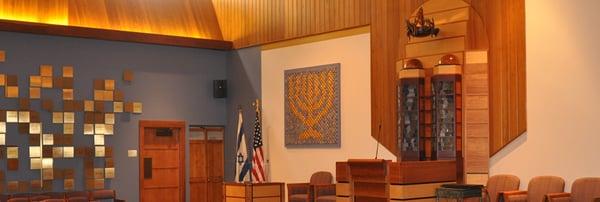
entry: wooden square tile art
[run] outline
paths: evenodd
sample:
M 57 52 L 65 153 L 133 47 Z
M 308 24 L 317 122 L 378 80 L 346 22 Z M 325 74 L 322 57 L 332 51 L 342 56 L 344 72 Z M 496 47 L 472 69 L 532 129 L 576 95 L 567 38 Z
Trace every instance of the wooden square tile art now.
M 133 113 L 141 114 L 142 113 L 142 109 L 143 107 L 141 102 L 134 102 L 133 105 Z
M 19 88 L 16 86 L 9 86 L 5 87 L 5 97 L 10 98 L 18 98 L 19 96 Z
M 105 157 L 105 147 L 103 146 L 95 146 L 95 157 Z
M 42 145 L 54 145 L 54 135 L 52 134 L 43 134 L 42 137 Z
M 94 100 L 97 101 L 104 101 L 104 90 L 94 90 Z
M 6 78 L 6 85 L 9 86 L 17 87 L 18 85 L 18 76 L 16 75 L 7 75 Z
M 18 170 L 19 168 L 19 160 L 17 159 L 7 159 L 7 170 L 14 171 Z
M 62 169 L 54 168 L 53 171 L 54 179 L 65 179 L 64 174 L 64 170 Z
M 42 149 L 42 156 L 43 158 L 47 158 L 51 159 L 53 154 L 52 147 L 48 146 L 43 146 Z
M 17 123 L 18 121 L 18 115 L 19 115 L 17 111 L 7 111 L 6 114 L 6 122 L 11 123 Z
M 5 51 L 0 51 L 0 62 L 5 62 L 6 58 L 6 54 Z
M 64 113 L 62 112 L 53 112 L 52 115 L 53 115 L 52 122 L 53 123 L 55 124 L 64 123 Z
M 134 109 L 134 103 L 132 102 L 126 102 L 124 106 L 124 112 L 133 113 Z
M 53 180 L 43 180 L 42 191 L 45 192 L 51 192 L 53 189 Z
M 105 114 L 104 115 L 104 123 L 107 124 L 115 124 L 115 115 L 112 113 L 107 113 Z
M 76 111 L 73 109 L 75 108 L 74 106 L 75 104 L 73 100 L 64 100 L 63 103 L 63 111 L 68 112 L 72 112 Z
M 94 112 L 94 123 L 102 124 L 105 123 L 105 114 L 100 112 L 96 112 L 95 114 Z
M 75 178 L 75 174 L 74 169 L 70 168 L 66 168 L 68 169 L 63 169 L 63 173 L 64 179 L 71 179 Z
M 50 99 L 42 99 L 42 109 L 47 111 L 51 111 L 55 110 L 53 108 L 53 101 Z
M 108 146 L 105 146 L 105 156 L 103 157 L 113 157 L 113 152 L 112 147 Z
M 105 143 L 104 135 L 94 135 L 94 145 L 103 146 Z
M 133 81 L 134 75 L 132 70 L 126 69 L 125 71 L 124 69 L 123 76 L 123 80 L 129 82 Z
M 115 176 L 115 171 L 114 167 L 109 167 L 105 168 L 105 178 L 108 179 L 113 179 Z
M 7 147 L 7 159 L 18 159 L 19 156 L 18 147 L 14 147 L 10 146 L 12 147 Z
M 123 111 L 123 102 L 113 102 L 113 112 L 118 113 L 124 112 Z
M 52 169 L 53 167 L 53 158 L 43 158 L 42 161 L 42 169 Z M 52 151 L 52 148 L 50 148 L 50 151 Z
M 94 104 L 94 111 L 99 112 L 104 112 L 105 110 L 105 103 L 102 101 L 95 101 Z
M 73 102 L 73 110 L 76 111 L 82 111 L 84 110 L 83 101 L 79 100 L 75 100 L 71 101 Z
M 84 123 L 87 124 L 91 124 L 95 123 L 95 113 L 93 112 L 84 112 Z
M 105 128 L 104 135 L 114 135 L 114 125 L 109 124 L 105 124 Z
M 32 134 L 28 135 L 28 142 L 30 146 L 40 146 L 41 144 L 41 135 L 39 134 Z
M 74 158 L 75 154 L 74 156 L 74 147 L 70 146 L 68 147 L 63 147 L 63 158 Z
M 64 125 L 63 123 L 63 132 L 64 134 L 73 135 L 74 133 L 74 124 L 65 123 Z
M 48 77 L 52 77 L 53 75 L 53 67 L 50 65 L 41 65 L 40 68 L 40 75 L 43 76 Z
M 113 95 L 113 100 L 116 101 L 123 101 L 124 99 L 124 93 L 122 91 L 116 90 L 114 92 L 113 90 L 114 97 Z
M 100 135 L 104 135 L 105 133 L 105 124 L 94 124 L 94 132 L 95 132 L 94 134 Z
M 11 193 L 13 193 L 18 192 L 19 184 L 19 182 L 17 181 L 8 181 L 7 184 L 7 191 Z
M 64 89 L 63 82 L 63 78 L 61 77 L 52 77 L 53 81 L 53 86 L 52 88 L 60 89 Z
M 93 169 L 94 173 L 94 179 L 104 179 L 104 168 L 95 168 Z
M 19 134 L 28 134 L 29 130 L 29 124 L 27 123 L 19 123 L 18 126 L 18 130 Z
M 94 101 L 92 100 L 85 100 L 84 103 L 84 111 L 87 112 L 93 112 L 94 110 Z
M 104 80 L 104 90 L 111 91 L 113 91 L 115 88 L 115 81 L 113 80 Z
M 53 156 L 51 157 L 56 158 L 63 158 L 63 147 L 53 147 Z
M 94 124 L 84 124 L 84 135 L 94 135 Z
M 30 99 L 26 98 L 19 98 L 19 110 L 23 111 L 27 111 L 30 110 Z
M 29 158 L 39 158 L 41 157 L 42 149 L 40 146 L 30 146 L 29 149 Z M 40 161 L 40 166 L 41 164 L 41 159 Z
M 50 168 L 43 168 L 42 171 L 42 179 L 45 180 L 53 180 L 54 178 L 54 169 Z
M 63 78 L 64 77 L 72 78 L 74 75 L 73 67 L 71 66 L 63 66 L 62 70 L 63 74 Z
M 6 75 L 4 74 L 0 74 L 0 86 L 6 86 L 7 81 L 6 80 Z
M 35 111 L 30 111 L 30 123 L 41 123 L 40 114 L 39 112 Z
M 19 181 L 18 186 L 18 192 L 24 193 L 29 191 L 30 187 L 30 182 L 28 181 Z
M 0 122 L 0 133 L 6 133 L 6 122 Z
M 38 170 L 42 168 L 42 159 L 40 158 L 34 158 L 30 159 L 30 169 L 33 170 Z
M 37 87 L 30 87 L 29 90 L 29 98 L 32 99 L 40 99 L 41 97 L 41 88 Z
M 63 100 L 73 100 L 74 98 L 73 89 L 63 89 Z
M 5 145 L 6 143 L 6 134 L 0 133 L 0 145 Z
M 64 116 L 63 114 L 64 119 L 64 123 L 75 123 L 75 116 L 74 112 L 64 112 Z
M 105 167 L 109 168 L 114 167 L 114 163 L 113 158 L 105 158 Z
M 74 179 L 65 179 L 63 182 L 64 190 L 68 191 L 72 191 L 75 190 L 75 184 Z
M 53 77 L 48 77 L 42 76 L 42 88 L 53 88 Z
M 4 171 L 2 170 L 0 170 L 0 181 L 2 181 L 3 182 L 5 178 Z M 4 190 L 0 190 L 0 192 L 2 191 Z
M 40 76 L 30 76 L 29 79 L 30 83 L 30 87 L 42 87 L 42 77 Z
M 105 180 L 103 179 L 94 179 L 94 189 L 104 189 L 105 187 Z
M 30 112 L 28 111 L 19 111 L 18 114 L 18 122 L 21 123 L 29 123 L 30 121 Z
M 113 101 L 113 91 L 104 91 L 104 95 L 103 97 L 104 101 Z
M 42 128 L 41 123 L 30 123 L 29 126 L 29 134 L 41 134 Z
M 96 90 L 104 90 L 104 85 L 105 87 L 104 80 L 100 79 L 95 79 L 93 85 L 93 89 Z

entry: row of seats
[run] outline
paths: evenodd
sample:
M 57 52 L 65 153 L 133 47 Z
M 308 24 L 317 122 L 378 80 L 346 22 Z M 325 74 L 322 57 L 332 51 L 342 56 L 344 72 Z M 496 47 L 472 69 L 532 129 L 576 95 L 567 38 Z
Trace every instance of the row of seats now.
M 82 202 L 111 200 L 117 202 L 126 202 L 116 198 L 116 192 L 113 190 L 96 190 L 94 191 L 68 192 L 38 193 L 15 194 L 11 195 L 3 195 L 1 199 L 2 202 Z
M 526 191 L 520 190 L 519 191 L 520 179 L 513 175 L 497 175 L 490 178 L 485 189 L 489 199 L 492 202 L 500 201 L 511 202 L 596 202 L 600 202 L 600 178 L 592 177 L 581 178 L 574 181 L 571 188 L 571 192 L 569 193 L 564 192 L 565 182 L 563 178 L 555 176 L 541 176 L 535 177 L 530 180 Z

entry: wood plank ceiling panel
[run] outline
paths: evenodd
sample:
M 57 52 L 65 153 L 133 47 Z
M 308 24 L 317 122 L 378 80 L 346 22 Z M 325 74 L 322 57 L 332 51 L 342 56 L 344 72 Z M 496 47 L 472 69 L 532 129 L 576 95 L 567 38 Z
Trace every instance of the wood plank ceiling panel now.
M 361 26 L 369 25 L 370 21 L 371 0 L 256 0 L 212 0 L 220 26 L 223 31 L 223 36 L 224 40 L 233 41 L 236 48 L 240 48 L 258 45 L 340 30 Z

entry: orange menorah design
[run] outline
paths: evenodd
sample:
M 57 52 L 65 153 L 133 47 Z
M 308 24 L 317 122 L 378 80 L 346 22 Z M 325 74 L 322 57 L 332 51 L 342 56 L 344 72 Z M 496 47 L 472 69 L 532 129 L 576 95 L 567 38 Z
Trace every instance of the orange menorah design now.
M 319 140 L 323 138 L 323 134 L 314 128 L 321 120 L 321 119 L 329 113 L 334 106 L 335 90 L 334 91 L 336 74 L 335 70 L 326 70 L 328 71 L 312 72 L 306 72 L 290 76 L 288 80 L 288 92 L 289 108 L 293 115 L 298 118 L 305 127 L 306 125 L 306 130 L 299 134 L 298 139 L 303 140 L 314 139 Z

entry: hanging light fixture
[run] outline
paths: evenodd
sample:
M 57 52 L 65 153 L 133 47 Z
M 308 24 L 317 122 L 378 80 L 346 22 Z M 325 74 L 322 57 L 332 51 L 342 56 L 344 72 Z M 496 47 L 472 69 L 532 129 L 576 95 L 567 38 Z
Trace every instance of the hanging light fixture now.
M 425 19 L 424 14 L 422 6 L 415 17 L 412 17 L 407 20 L 406 19 L 407 25 L 407 35 L 409 38 L 414 37 L 425 37 L 427 36 L 436 37 L 440 30 L 438 30 L 440 29 L 435 27 L 434 19 L 433 18 L 429 19 Z

